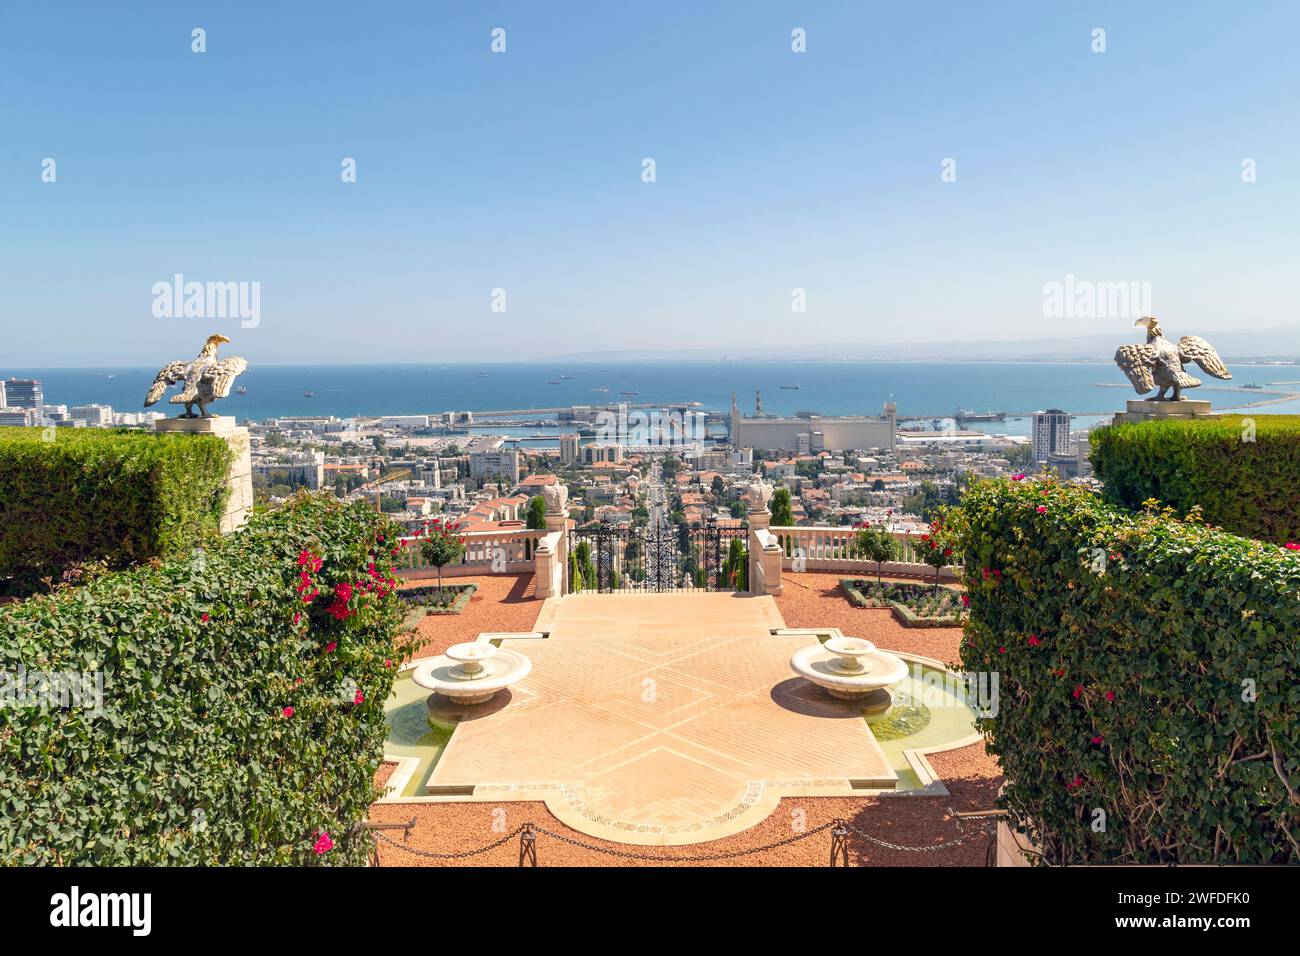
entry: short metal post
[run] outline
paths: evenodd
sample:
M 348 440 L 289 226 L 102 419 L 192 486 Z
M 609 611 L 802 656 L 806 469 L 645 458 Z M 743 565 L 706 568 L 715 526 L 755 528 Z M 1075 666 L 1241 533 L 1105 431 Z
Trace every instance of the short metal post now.
M 537 867 L 536 846 L 536 832 L 532 823 L 525 823 L 520 831 L 519 867 L 524 867 L 526 858 L 532 867 Z
M 836 818 L 831 832 L 832 836 L 830 855 L 830 868 L 838 866 L 849 867 L 847 839 L 848 829 L 843 819 Z

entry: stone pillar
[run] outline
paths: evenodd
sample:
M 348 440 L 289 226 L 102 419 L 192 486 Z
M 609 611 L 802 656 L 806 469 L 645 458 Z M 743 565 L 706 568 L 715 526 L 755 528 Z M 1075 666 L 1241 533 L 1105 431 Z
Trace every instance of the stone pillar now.
M 570 593 L 569 570 L 568 510 L 567 503 L 567 486 L 562 484 L 543 487 L 542 494 L 547 506 L 545 521 L 548 534 L 559 533 L 558 542 L 552 550 L 552 560 L 559 563 L 559 590 L 557 596 Z M 542 587 L 539 581 L 538 588 Z
M 766 507 L 759 510 L 751 507 L 748 516 L 749 527 L 748 544 L 748 558 L 747 579 L 750 593 L 764 593 L 764 589 L 758 589 L 757 582 L 762 578 L 758 572 L 763 560 L 764 546 L 759 531 L 769 529 L 771 516 Z
M 1126 403 L 1126 412 L 1116 413 L 1113 420 L 1113 424 L 1133 423 L 1155 419 L 1197 419 L 1221 417 L 1219 413 L 1213 412 L 1209 401 L 1184 398 L 1179 401 L 1131 400 Z
M 246 522 L 253 506 L 250 443 L 248 428 L 237 426 L 234 418 L 227 416 L 194 419 L 174 418 L 163 419 L 155 421 L 155 432 L 163 434 L 212 434 L 224 438 L 231 448 L 234 456 L 226 482 L 229 493 L 219 528 L 223 534 L 235 531 Z

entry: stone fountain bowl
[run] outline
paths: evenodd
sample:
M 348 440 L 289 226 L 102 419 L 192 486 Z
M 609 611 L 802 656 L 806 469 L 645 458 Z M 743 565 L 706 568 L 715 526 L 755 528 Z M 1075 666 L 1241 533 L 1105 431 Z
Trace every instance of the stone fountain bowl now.
M 531 661 L 520 652 L 496 647 L 486 642 L 470 642 L 452 646 L 442 655 L 421 663 L 412 671 L 411 678 L 416 685 L 443 695 L 455 703 L 465 705 L 486 703 L 501 690 L 527 676 L 531 669 Z
M 795 673 L 827 691 L 833 697 L 857 702 L 865 706 L 869 715 L 884 713 L 893 703 L 888 688 L 906 678 L 909 672 L 908 665 L 897 656 L 875 648 L 869 641 L 853 638 L 841 638 L 797 649 L 791 656 L 790 665 Z M 845 669 L 844 660 L 847 655 L 860 664 L 862 670 L 850 671 Z M 868 650 L 859 645 L 868 645 Z

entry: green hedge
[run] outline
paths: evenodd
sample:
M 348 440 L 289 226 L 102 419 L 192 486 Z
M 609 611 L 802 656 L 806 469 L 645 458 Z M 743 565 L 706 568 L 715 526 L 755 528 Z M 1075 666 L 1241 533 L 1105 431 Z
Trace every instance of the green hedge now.
M 113 569 L 155 557 L 186 552 L 218 529 L 224 505 L 231 451 L 222 437 L 199 435 L 158 435 L 148 432 L 77 429 L 0 428 L 0 593 L 28 594 L 37 590 L 43 577 L 59 578 L 64 571 L 87 562 L 104 562 Z
M 158 865 L 365 863 L 370 842 L 357 825 L 378 793 L 373 782 L 385 739 L 384 707 L 400 660 L 394 643 L 404 607 L 390 589 L 397 527 L 365 506 L 303 494 L 281 509 L 256 515 L 245 528 L 203 553 L 111 574 L 0 610 L 0 693 L 10 686 L 0 744 L 0 864 Z M 20 666 L 32 671 L 103 673 L 102 712 L 14 699 L 11 679 Z M 315 845 L 324 832 L 335 846 L 319 855 Z
M 1043 846 L 1048 863 L 1300 863 L 1300 682 L 1300 553 L 1180 520 L 1169 511 L 1126 514 L 1079 486 L 1049 481 L 981 482 L 968 491 L 951 521 L 962 537 L 970 613 L 960 653 L 967 671 L 996 671 L 1000 680 L 998 713 L 979 722 L 1007 778 L 1003 798 L 1016 824 Z M 1104 812 L 1104 832 L 1095 831 L 1096 809 Z
M 1194 421 L 1153 421 L 1102 428 L 1091 433 L 1091 458 L 1096 476 L 1105 483 L 1105 495 L 1114 503 L 1133 510 L 1152 497 L 1186 515 L 1194 505 L 1201 505 L 1204 520 L 1232 532 L 1277 543 L 1300 541 L 1300 416 L 1263 415 Z

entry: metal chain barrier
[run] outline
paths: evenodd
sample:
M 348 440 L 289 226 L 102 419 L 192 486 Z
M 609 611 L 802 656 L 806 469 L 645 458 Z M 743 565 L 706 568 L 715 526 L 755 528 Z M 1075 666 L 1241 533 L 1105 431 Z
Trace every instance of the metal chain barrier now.
M 982 835 L 987 838 L 992 834 L 987 824 L 980 827 L 953 840 L 940 844 L 921 846 L 905 846 L 878 839 L 863 831 L 846 823 L 847 829 L 871 843 L 884 848 L 896 851 L 915 852 L 931 852 L 946 849 L 960 845 L 974 837 Z
M 804 832 L 772 843 L 745 849 L 719 852 L 694 856 L 663 856 L 619 850 L 582 841 L 539 827 L 535 827 L 536 832 L 546 835 L 571 845 L 619 858 L 657 862 L 706 862 L 739 857 L 777 848 L 800 841 L 835 826 L 838 821 L 831 821 Z
M 479 855 L 501 846 L 518 836 L 521 840 L 519 866 L 528 858 L 532 866 L 537 866 L 535 839 L 537 834 L 543 834 L 568 845 L 618 858 L 639 861 L 696 863 L 738 858 L 783 847 L 806 839 L 832 828 L 831 866 L 848 866 L 847 846 L 843 837 L 850 832 L 879 847 L 894 851 L 924 853 L 940 851 L 961 845 L 976 837 L 991 837 L 991 829 L 987 823 L 952 840 L 939 844 L 919 846 L 907 846 L 879 839 L 841 819 L 837 818 L 803 832 L 779 840 L 749 848 L 686 856 L 667 856 L 619 849 L 592 843 L 528 823 L 521 825 L 492 843 L 471 850 L 454 852 L 437 852 L 418 849 L 395 841 L 380 832 L 372 832 L 375 839 L 415 856 L 431 859 L 448 860 L 463 859 Z
M 418 849 L 395 841 L 380 832 L 371 833 L 377 840 L 386 843 L 393 847 L 416 856 L 433 859 L 462 859 L 472 857 L 486 852 L 500 846 L 513 839 L 524 830 L 524 826 L 520 826 L 498 840 L 479 848 L 465 851 L 440 853 Z

